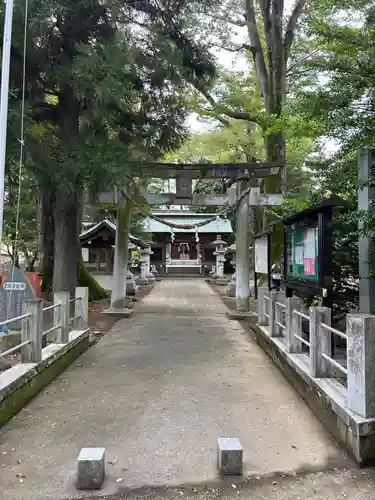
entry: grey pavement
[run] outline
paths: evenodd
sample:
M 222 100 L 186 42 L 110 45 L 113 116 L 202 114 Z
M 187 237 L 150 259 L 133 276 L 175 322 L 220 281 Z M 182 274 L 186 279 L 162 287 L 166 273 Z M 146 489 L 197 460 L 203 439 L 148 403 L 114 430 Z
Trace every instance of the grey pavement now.
M 244 476 L 261 477 L 282 472 L 294 476 L 304 472 L 354 467 L 352 463 L 339 448 L 275 367 L 239 324 L 226 318 L 226 307 L 203 280 L 166 280 L 159 283 L 137 308 L 133 318 L 119 321 L 117 325 L 8 424 L 0 430 L 0 500 L 53 500 L 83 496 L 74 487 L 76 460 L 80 448 L 86 446 L 104 446 L 107 451 L 107 479 L 102 493 L 111 494 L 125 488 L 138 488 L 146 486 L 215 483 L 219 480 L 216 469 L 216 441 L 218 437 L 239 437 L 244 449 Z M 280 500 L 297 496 L 274 496 Z
M 157 489 L 146 488 L 142 490 L 127 492 L 111 496 L 104 496 L 102 500 L 218 500 L 374 500 L 375 471 L 337 470 L 333 471 L 314 473 L 281 478 L 282 477 L 264 478 L 256 477 L 239 484 L 230 481 L 220 485 L 216 484 L 206 485 L 202 487 L 167 488 Z

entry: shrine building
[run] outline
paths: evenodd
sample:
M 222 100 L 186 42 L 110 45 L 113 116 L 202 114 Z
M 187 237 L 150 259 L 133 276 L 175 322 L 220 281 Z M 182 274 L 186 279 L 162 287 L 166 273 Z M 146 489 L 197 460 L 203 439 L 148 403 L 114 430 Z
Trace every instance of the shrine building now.
M 154 210 L 150 216 L 145 217 L 143 224 L 144 232 L 148 234 L 149 244 L 131 235 L 129 239 L 129 251 L 140 249 L 150 246 L 152 251 L 151 258 L 151 265 L 156 267 L 161 274 L 169 274 L 182 272 L 199 273 L 204 266 L 211 267 L 216 263 L 214 242 L 218 236 L 228 243 L 233 232 L 231 224 L 228 219 L 218 217 L 215 213 L 194 212 L 189 210 Z M 113 269 L 113 261 L 116 230 L 116 224 L 105 219 L 99 223 L 85 230 L 80 236 L 83 258 L 88 268 L 95 272 L 111 273 Z

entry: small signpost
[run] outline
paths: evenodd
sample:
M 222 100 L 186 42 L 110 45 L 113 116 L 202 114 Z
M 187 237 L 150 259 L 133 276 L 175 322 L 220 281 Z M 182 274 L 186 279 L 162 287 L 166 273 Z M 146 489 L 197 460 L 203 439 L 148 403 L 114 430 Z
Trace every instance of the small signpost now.
M 0 286 L 0 322 L 9 319 L 23 315 L 23 300 L 35 297 L 35 292 L 28 278 L 22 270 L 14 266 L 10 265 L 5 273 L 3 273 L 3 280 Z M 10 324 L 10 330 L 21 330 L 22 326 L 22 320 Z M 7 332 L 9 328 L 5 327 L 0 327 L 0 332 Z
M 265 232 L 259 234 L 255 236 L 254 241 L 254 252 L 255 256 L 254 263 L 254 288 L 255 298 L 258 298 L 258 293 L 257 278 L 259 274 L 266 274 L 268 278 L 268 288 L 271 289 L 271 240 L 269 232 Z

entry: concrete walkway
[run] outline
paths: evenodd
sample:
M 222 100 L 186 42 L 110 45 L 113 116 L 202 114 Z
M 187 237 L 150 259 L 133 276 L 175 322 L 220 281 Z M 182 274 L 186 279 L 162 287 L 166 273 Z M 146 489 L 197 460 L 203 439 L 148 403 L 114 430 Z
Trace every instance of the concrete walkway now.
M 158 283 L 137 310 L 133 318 L 121 321 L 97 344 L 88 351 L 0 432 L 0 480 L 2 500 L 53 500 L 83 496 L 73 486 L 77 453 L 82 446 L 104 446 L 107 450 L 107 471 L 110 476 L 105 485 L 105 492 L 111 493 L 123 488 L 147 485 L 199 483 L 217 481 L 216 464 L 216 438 L 221 437 L 239 437 L 244 447 L 245 473 L 259 475 L 286 472 L 312 471 L 353 466 L 265 355 L 236 322 L 229 321 L 225 316 L 226 308 L 205 282 L 197 280 L 165 281 Z

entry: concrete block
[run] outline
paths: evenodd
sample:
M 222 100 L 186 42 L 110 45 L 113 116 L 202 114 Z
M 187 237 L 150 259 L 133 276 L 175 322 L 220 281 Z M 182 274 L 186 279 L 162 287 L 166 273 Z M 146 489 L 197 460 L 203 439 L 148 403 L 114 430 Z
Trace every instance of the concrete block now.
M 228 285 L 228 281 L 226 277 L 219 277 L 221 278 L 217 278 L 216 283 L 217 285 L 222 286 L 226 286 Z
M 254 324 L 258 322 L 258 316 L 256 313 L 252 312 L 229 311 L 225 314 L 227 314 L 228 319 L 235 320 L 245 320 L 250 322 L 248 323 L 254 323 Z
M 93 490 L 101 488 L 105 477 L 105 448 L 82 448 L 77 460 L 77 489 L 84 490 Z
M 232 279 L 227 285 L 226 290 L 226 295 L 229 297 L 236 297 L 236 281 Z
M 134 279 L 127 279 L 126 282 L 126 295 L 129 296 L 133 296 L 135 295 L 137 291 L 137 287 L 136 283 Z
M 148 279 L 140 277 L 137 281 L 137 284 L 140 285 L 147 285 L 149 283 Z
M 101 314 L 104 314 L 112 316 L 117 316 L 120 318 L 127 318 L 131 317 L 134 313 L 134 311 L 133 309 L 125 308 L 123 309 L 106 309 L 102 311 L 101 310 Z
M 217 444 L 217 464 L 219 472 L 224 475 L 242 475 L 243 469 L 243 449 L 240 442 L 238 438 L 219 438 Z

